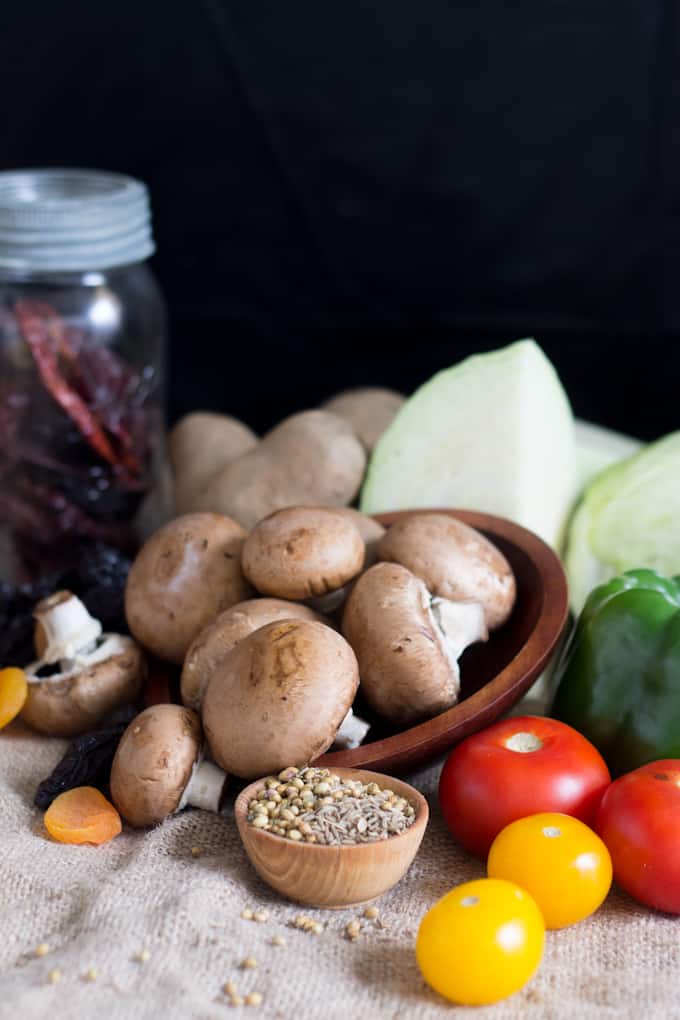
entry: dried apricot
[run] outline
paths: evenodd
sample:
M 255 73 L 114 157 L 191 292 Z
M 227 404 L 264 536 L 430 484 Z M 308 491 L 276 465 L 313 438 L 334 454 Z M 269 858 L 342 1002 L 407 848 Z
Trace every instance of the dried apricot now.
M 120 816 L 112 804 L 94 787 L 84 786 L 69 790 L 57 796 L 44 815 L 44 824 L 52 838 L 63 843 L 81 844 L 86 843 L 98 845 L 106 842 L 121 833 L 122 825 Z
M 18 715 L 26 700 L 28 692 L 28 685 L 25 673 L 20 669 L 11 667 L 0 670 L 0 729 L 2 729 Z

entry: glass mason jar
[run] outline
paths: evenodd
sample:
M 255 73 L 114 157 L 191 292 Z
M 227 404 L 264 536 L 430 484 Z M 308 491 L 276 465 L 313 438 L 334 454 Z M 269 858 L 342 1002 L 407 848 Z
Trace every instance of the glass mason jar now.
M 154 252 L 147 191 L 143 184 L 125 176 L 95 171 L 68 169 L 0 172 L 0 579 L 21 582 L 38 574 L 65 569 L 77 560 L 85 543 L 102 542 L 132 553 L 141 536 L 164 518 L 166 510 L 163 481 L 165 308 L 162 297 L 145 260 Z

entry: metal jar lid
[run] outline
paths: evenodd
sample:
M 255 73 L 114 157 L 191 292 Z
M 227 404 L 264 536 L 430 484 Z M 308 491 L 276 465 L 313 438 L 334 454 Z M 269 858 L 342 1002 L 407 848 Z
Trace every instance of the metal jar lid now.
M 102 270 L 143 261 L 154 252 L 147 187 L 142 182 L 124 175 L 94 170 L 63 168 L 0 172 L 0 269 L 33 272 L 45 272 Z

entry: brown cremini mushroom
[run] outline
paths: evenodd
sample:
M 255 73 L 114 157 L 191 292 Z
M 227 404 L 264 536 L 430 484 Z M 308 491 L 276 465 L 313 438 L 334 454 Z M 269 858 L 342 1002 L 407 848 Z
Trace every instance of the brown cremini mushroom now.
M 302 600 L 327 594 L 341 588 L 362 570 L 365 555 L 364 544 L 358 529 L 352 521 L 328 508 L 299 506 L 276 511 L 258 523 L 253 529 L 244 543 L 242 555 L 242 568 L 245 575 L 257 590 L 263 594 L 293 600 Z
M 320 615 L 303 604 L 272 598 L 260 598 L 245 601 L 234 606 L 222 613 L 210 624 L 200 632 L 191 645 L 185 658 L 181 676 L 181 695 L 183 704 L 199 712 L 208 680 L 220 663 L 239 641 L 266 624 L 287 619 L 303 619 L 326 623 Z
M 289 417 L 264 436 L 255 449 L 232 461 L 216 473 L 200 495 L 198 508 L 228 514 L 247 528 L 251 528 L 260 520 L 277 509 L 298 505 L 336 506 L 349 504 L 355 497 L 362 483 L 366 462 L 366 453 L 360 441 L 349 424 L 338 416 L 322 410 L 310 410 Z
M 406 399 L 402 394 L 390 389 L 378 387 L 363 387 L 344 391 L 331 398 L 323 404 L 324 409 L 338 415 L 348 421 L 359 437 L 369 453 L 373 450 L 379 438 L 391 423 Z
M 395 522 L 389 529 L 378 545 L 378 556 L 381 561 L 399 563 L 421 578 L 432 595 L 456 602 L 477 603 L 483 606 L 487 627 L 492 630 L 502 625 L 511 613 L 516 597 L 516 585 L 512 568 L 500 550 L 477 530 L 448 515 L 433 513 L 413 513 Z
M 204 696 L 202 715 L 207 740 L 215 761 L 231 774 L 250 779 L 277 772 L 288 765 L 301 765 L 315 759 L 330 747 L 352 703 L 358 687 L 358 669 L 355 654 L 342 636 L 324 624 L 302 620 L 289 620 L 266 625 L 242 640 L 219 664 L 210 678 Z
M 195 513 L 176 518 L 154 533 L 142 547 L 132 565 L 125 589 L 125 614 L 131 632 L 143 646 L 165 661 L 181 664 L 190 645 L 199 632 L 221 612 L 253 595 L 252 589 L 242 574 L 240 560 L 246 532 L 235 520 L 217 514 Z
M 255 448 L 259 438 L 248 426 L 233 417 L 212 412 L 194 412 L 183 417 L 173 428 L 168 437 L 168 452 L 174 480 L 174 503 L 176 513 L 182 514 L 197 509 L 200 493 L 217 471 L 231 461 Z
M 488 636 L 483 610 L 479 604 L 456 603 L 432 597 L 421 579 L 399 564 L 377 563 L 363 574 L 355 584 L 344 608 L 342 631 L 356 654 L 359 664 L 362 692 L 375 711 L 398 726 L 404 726 L 440 713 L 456 704 L 460 686 L 458 659 L 465 647 Z
M 215 764 L 202 760 L 203 744 L 200 722 L 196 713 L 187 708 L 163 703 L 146 709 L 129 724 L 120 741 L 112 764 L 110 785 L 113 802 L 124 819 L 133 827 L 145 827 L 157 824 L 167 817 L 190 805 L 217 812 L 227 776 Z
M 140 648 L 132 638 L 118 634 L 102 633 L 101 623 L 92 617 L 79 599 L 68 591 L 61 591 L 38 603 L 35 608 L 36 634 L 40 658 L 26 667 L 28 695 L 21 713 L 23 720 L 37 730 L 50 735 L 65 737 L 76 736 L 93 728 L 115 709 L 138 698 L 146 673 L 146 661 Z
M 354 524 L 359 532 L 364 543 L 364 560 L 362 570 L 366 569 L 378 561 L 378 547 L 380 540 L 387 530 L 373 518 L 351 507 L 336 507 L 334 512 L 344 516 Z M 307 604 L 319 612 L 332 617 L 341 609 L 359 574 L 341 587 L 327 594 L 308 599 Z

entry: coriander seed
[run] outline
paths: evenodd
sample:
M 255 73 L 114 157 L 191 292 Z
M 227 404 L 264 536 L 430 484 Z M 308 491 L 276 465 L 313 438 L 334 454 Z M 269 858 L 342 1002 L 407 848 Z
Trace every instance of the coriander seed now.
M 402 832 L 415 821 L 415 808 L 403 797 L 398 797 L 391 789 L 381 790 L 377 783 L 364 784 L 357 780 L 345 780 L 327 770 L 308 768 L 295 770 L 291 767 L 283 771 L 287 774 L 285 783 L 268 776 L 256 797 L 250 801 L 247 819 L 253 826 L 296 842 L 317 843 L 323 845 L 343 845 L 379 841 Z M 266 784 L 276 783 L 276 791 Z

